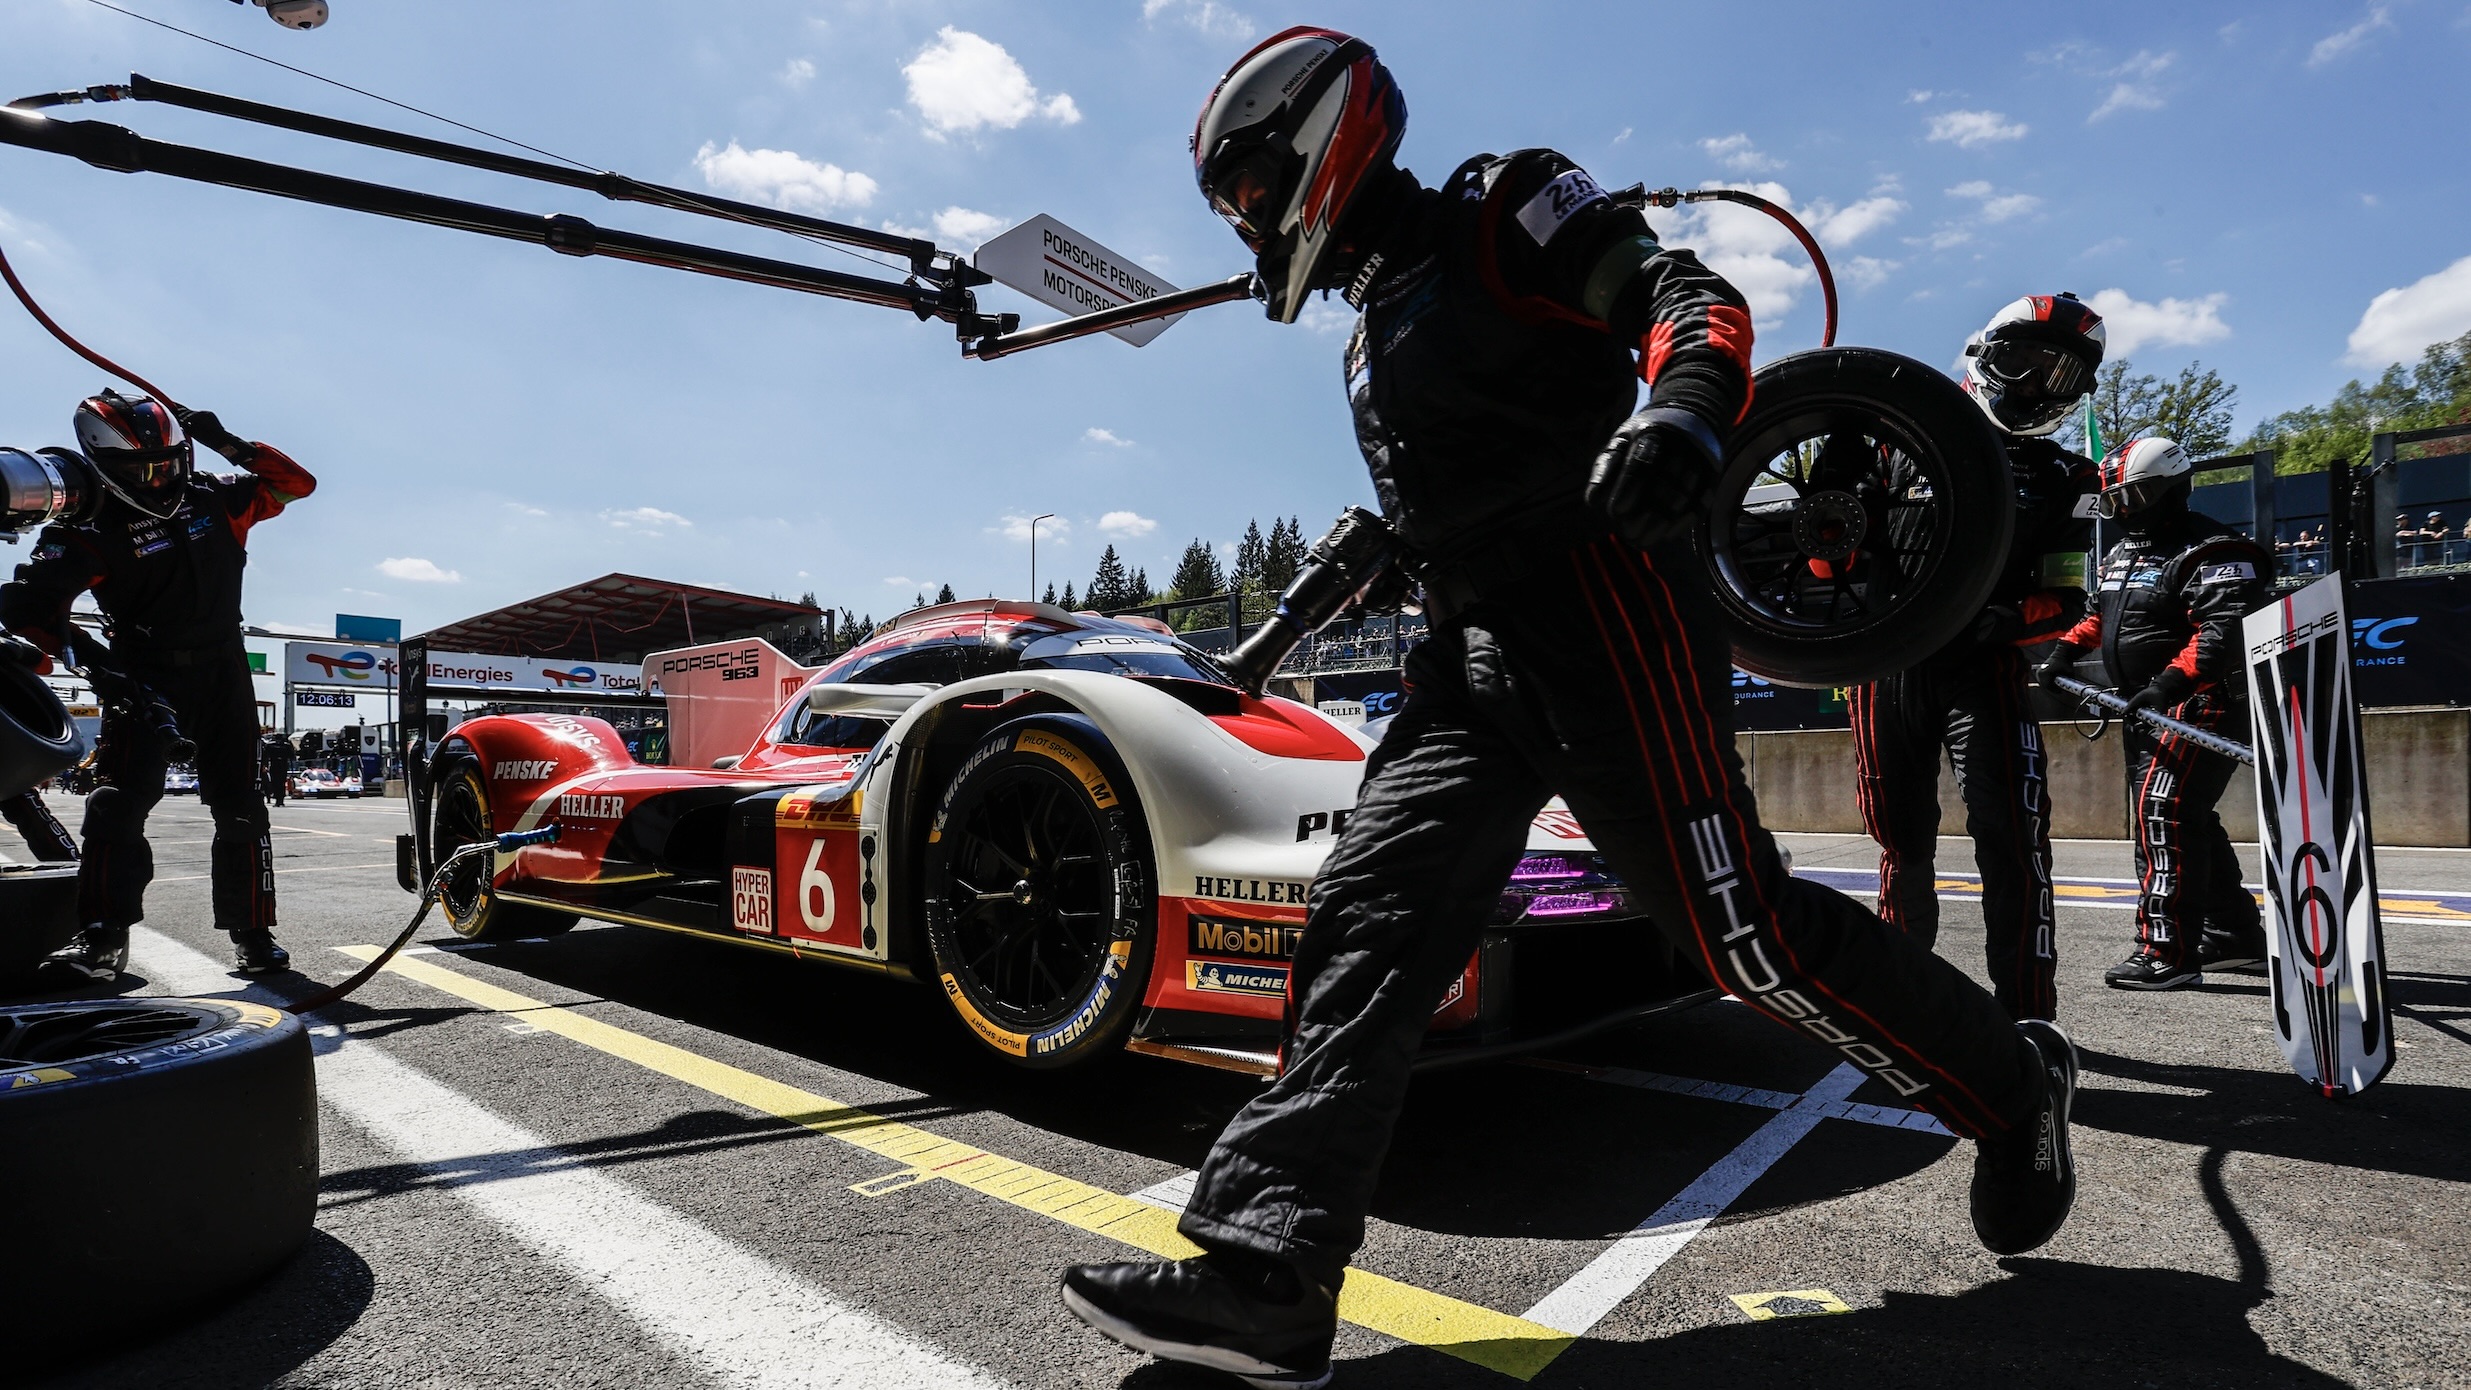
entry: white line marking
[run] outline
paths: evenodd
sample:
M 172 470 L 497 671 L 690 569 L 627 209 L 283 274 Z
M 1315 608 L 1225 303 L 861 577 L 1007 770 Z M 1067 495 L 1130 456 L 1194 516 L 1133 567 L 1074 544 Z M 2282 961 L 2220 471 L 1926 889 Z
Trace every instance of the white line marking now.
M 1525 1319 L 1581 1337 L 1632 1294 L 1826 1117 L 1829 1104 L 1840 1103 L 1863 1083 L 1863 1074 L 1851 1064 L 1839 1064 L 1835 1069 L 1585 1267 L 1525 1312 Z
M 1838 1100 L 1820 1101 L 1794 1093 L 1759 1089 L 1612 1066 L 1578 1063 L 1546 1058 L 1530 1058 L 1524 1064 L 1536 1068 L 1566 1073 L 1604 1082 L 1698 1098 L 1720 1100 L 1783 1111 L 1799 1105 L 1819 1112 L 1822 1118 L 1844 1119 L 1889 1128 L 1955 1138 L 1936 1118 L 1921 1110 Z
M 925 1387 L 997 1387 L 1001 1382 L 658 1203 L 624 1182 L 589 1167 L 542 1168 L 539 1159 L 558 1151 L 547 1140 L 500 1118 L 368 1041 L 325 1041 L 317 1064 L 319 1097 L 384 1148 L 428 1171 L 514 1237 L 603 1297 L 699 1371 L 698 1382 L 729 1386 L 909 1390 Z M 143 974 L 170 991 L 239 994 L 219 963 L 156 931 L 139 926 L 131 933 Z
M 389 863 L 367 863 L 361 864 L 326 865 L 291 868 L 279 868 L 271 871 L 279 875 L 318 872 L 329 872 L 394 867 Z M 159 876 L 152 879 L 150 883 L 163 883 L 208 880 L 212 874 L 193 874 L 191 875 Z
M 1180 1214 L 1189 1207 L 1198 1173 L 1193 1170 L 1185 1170 L 1135 1192 L 1126 1195 L 1134 1200 Z

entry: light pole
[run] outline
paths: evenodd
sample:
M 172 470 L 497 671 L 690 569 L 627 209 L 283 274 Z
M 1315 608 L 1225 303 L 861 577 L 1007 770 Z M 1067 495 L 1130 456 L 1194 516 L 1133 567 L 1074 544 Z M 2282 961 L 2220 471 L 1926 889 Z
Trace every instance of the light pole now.
M 1053 518 L 1058 514 L 1048 513 L 1032 518 L 1029 524 L 1030 573 L 1029 597 L 1033 602 L 1037 601 L 1036 567 L 1035 552 L 1037 527 L 1040 522 Z

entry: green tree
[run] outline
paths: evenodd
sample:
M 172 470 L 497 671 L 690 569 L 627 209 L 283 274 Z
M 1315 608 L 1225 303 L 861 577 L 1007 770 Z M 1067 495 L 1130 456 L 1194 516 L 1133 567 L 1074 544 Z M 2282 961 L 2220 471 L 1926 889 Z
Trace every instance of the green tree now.
M 955 602 L 955 593 L 948 582 L 940 586 L 935 602 L 939 604 Z
M 1087 607 L 1101 612 L 1127 606 L 1133 601 L 1127 598 L 1128 578 L 1123 562 L 1115 547 L 1110 543 L 1103 550 L 1084 600 Z
M 1282 521 L 1276 520 L 1265 544 L 1262 578 L 1263 588 L 1272 595 L 1282 592 L 1293 580 L 1307 553 L 1298 518 L 1291 517 Z
M 1159 595 L 1149 587 L 1145 568 L 1135 568 L 1126 584 L 1125 606 L 1136 606 L 1149 604 L 1158 601 Z
M 2277 449 L 2277 473 L 2321 472 L 2337 457 L 2359 462 L 2367 456 L 2375 433 L 2471 422 L 2471 332 L 2455 339 L 2430 345 L 2413 368 L 2392 364 L 2374 382 L 2349 381 L 2328 404 L 2283 412 L 2260 423 L 2246 443 L 2248 447 Z M 2463 441 L 2439 441 L 2429 452 L 2464 452 Z
M 1078 611 L 1083 605 L 1076 599 L 1073 585 L 1068 581 L 1064 587 L 1059 604 L 1065 611 Z
M 927 599 L 922 589 L 915 593 L 910 607 L 913 609 L 927 606 Z
M 2104 449 L 2114 449 L 2148 432 L 2153 424 L 2162 389 L 2161 380 L 2151 375 L 2131 375 L 2131 362 L 2123 359 L 2105 364 L 2098 372 L 2091 400 Z M 2076 426 L 2079 451 L 2091 451 L 2084 440 L 2081 416 Z
M 1226 577 L 1214 549 L 1203 539 L 1197 537 L 1188 543 L 1171 578 L 1168 597 L 1179 599 L 1193 599 L 1224 592 L 1227 587 Z
M 1057 601 L 1057 590 L 1051 581 L 1046 587 L 1041 602 L 1052 607 Z
M 2222 381 L 2217 373 L 2192 360 L 2173 381 L 2162 383 L 2155 402 L 2150 432 L 2176 440 L 2192 459 L 2201 460 L 2228 454 L 2233 442 L 2232 427 L 2237 388 Z

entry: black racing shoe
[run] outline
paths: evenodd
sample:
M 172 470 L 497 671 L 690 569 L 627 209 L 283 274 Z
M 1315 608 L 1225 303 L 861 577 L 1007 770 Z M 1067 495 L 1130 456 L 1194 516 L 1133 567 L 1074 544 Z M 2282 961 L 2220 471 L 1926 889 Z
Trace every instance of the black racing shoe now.
M 2055 1235 L 2072 1208 L 2077 1183 L 2069 1143 L 2069 1123 L 2078 1070 L 2074 1045 L 2054 1022 L 2027 1019 L 2016 1026 L 2020 1035 L 2040 1056 L 2043 1094 L 2025 1122 L 2004 1136 L 1979 1142 L 1971 1190 L 1971 1215 L 1978 1239 L 1995 1255 L 2016 1255 L 2035 1249 Z
M 2105 982 L 2113 988 L 2149 991 L 2167 990 L 2202 983 L 2202 971 L 2194 965 L 2173 965 L 2157 953 L 2141 949 L 2105 972 Z
M 255 975 L 283 972 L 290 969 L 290 955 L 274 938 L 269 930 L 262 928 L 231 931 L 238 974 Z
M 2262 927 L 2237 935 L 2206 932 L 2199 939 L 2196 963 L 2200 971 L 2259 973 L 2267 959 L 2267 950 Z
M 1062 1277 L 1062 1300 L 1071 1312 L 1115 1341 L 1163 1359 L 1205 1366 L 1232 1374 L 1257 1390 L 1317 1390 L 1332 1378 L 1331 1352 L 1337 1321 L 1335 1294 L 1298 1273 L 1291 1279 L 1295 1298 L 1275 1301 L 1257 1286 L 1233 1277 L 1223 1261 L 1207 1256 L 1177 1261 L 1073 1266 Z
M 95 924 L 82 929 L 66 945 L 47 956 L 39 965 L 39 978 L 45 983 L 67 988 L 114 981 L 127 966 L 130 934 L 126 926 L 111 927 Z

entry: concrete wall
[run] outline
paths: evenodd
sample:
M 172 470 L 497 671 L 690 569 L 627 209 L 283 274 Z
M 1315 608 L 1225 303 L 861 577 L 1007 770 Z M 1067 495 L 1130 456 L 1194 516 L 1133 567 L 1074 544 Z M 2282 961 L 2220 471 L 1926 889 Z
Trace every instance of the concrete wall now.
M 2375 837 L 2382 845 L 2471 846 L 2471 709 L 2410 709 L 2366 712 L 2361 721 Z M 1768 828 L 1783 831 L 1860 833 L 1851 736 L 1847 730 L 1739 733 L 1737 743 Z M 2130 813 L 2122 747 L 2116 728 L 2089 742 L 2068 722 L 2042 726 L 2053 805 L 2053 835 L 2062 838 L 2116 839 L 2128 836 Z M 2219 805 L 2227 829 L 2235 840 L 2256 838 L 2254 774 L 2241 767 Z M 1940 790 L 1942 833 L 1962 834 L 1965 814 L 1943 762 Z

